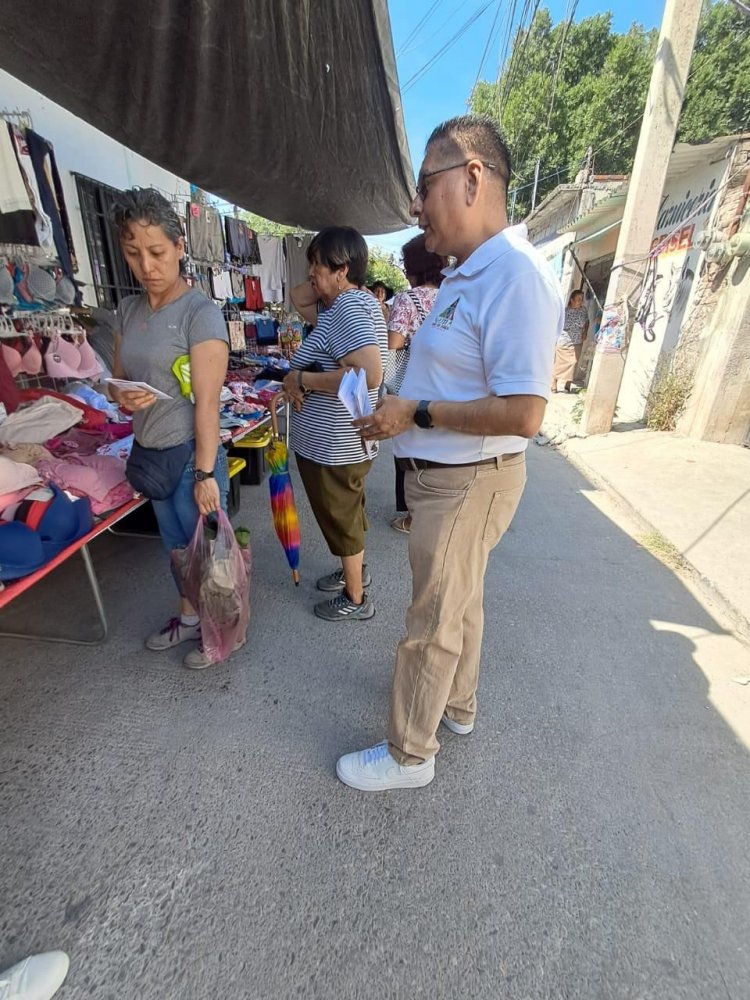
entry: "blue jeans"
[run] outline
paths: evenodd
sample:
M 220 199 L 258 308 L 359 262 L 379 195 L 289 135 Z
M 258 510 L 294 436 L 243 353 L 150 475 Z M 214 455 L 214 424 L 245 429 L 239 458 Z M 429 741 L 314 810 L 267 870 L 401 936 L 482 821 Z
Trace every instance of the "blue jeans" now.
M 167 500 L 154 500 L 152 503 L 164 547 L 170 553 L 172 549 L 186 547 L 191 541 L 200 517 L 199 511 L 194 498 L 194 474 L 195 468 L 193 455 L 185 467 L 179 484 L 173 495 Z M 219 446 L 216 464 L 214 470 L 220 494 L 222 508 L 226 513 L 229 484 L 227 453 L 223 447 Z

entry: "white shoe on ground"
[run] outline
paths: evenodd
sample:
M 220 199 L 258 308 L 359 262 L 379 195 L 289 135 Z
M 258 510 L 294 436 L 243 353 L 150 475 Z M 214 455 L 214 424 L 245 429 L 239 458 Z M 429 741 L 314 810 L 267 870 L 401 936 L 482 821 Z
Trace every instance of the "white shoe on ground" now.
M 64 952 L 55 951 L 29 957 L 3 972 L 0 972 L 0 1000 L 50 1000 L 58 990 L 66 978 L 69 966 L 69 958 Z
M 444 713 L 441 720 L 444 726 L 456 735 L 468 735 L 473 731 L 475 723 L 473 722 L 466 724 L 461 724 L 452 719 L 445 713 Z
M 225 662 L 228 657 L 224 660 L 218 661 L 211 660 L 206 653 L 202 645 L 188 653 L 183 660 L 183 666 L 189 669 L 199 670 L 218 665 Z M 231 656 L 245 645 L 246 641 L 246 637 L 241 638 L 243 639 L 238 640 L 229 656 Z
M 184 642 L 194 640 L 200 640 L 201 636 L 200 624 L 194 625 L 184 625 L 178 615 L 169 619 L 163 628 L 149 636 L 145 642 L 146 647 L 153 651 L 164 651 L 172 648 Z
M 342 756 L 337 763 L 336 772 L 339 779 L 345 784 L 353 788 L 364 791 L 382 791 L 394 789 L 423 787 L 434 779 L 434 756 L 420 764 L 408 766 L 399 765 L 389 752 L 387 742 L 382 742 L 376 746 Z

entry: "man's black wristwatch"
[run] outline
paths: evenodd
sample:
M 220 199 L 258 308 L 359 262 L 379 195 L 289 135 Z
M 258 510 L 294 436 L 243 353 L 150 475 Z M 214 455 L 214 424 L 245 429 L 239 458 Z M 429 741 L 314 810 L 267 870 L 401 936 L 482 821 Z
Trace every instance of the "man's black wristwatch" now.
M 200 482 L 204 481 L 208 479 L 214 478 L 215 474 L 214 471 L 204 471 L 197 468 L 194 472 L 194 478 L 196 482 Z
M 429 412 L 430 400 L 422 400 L 419 403 L 413 417 L 415 424 L 422 429 L 430 429 L 434 426 Z

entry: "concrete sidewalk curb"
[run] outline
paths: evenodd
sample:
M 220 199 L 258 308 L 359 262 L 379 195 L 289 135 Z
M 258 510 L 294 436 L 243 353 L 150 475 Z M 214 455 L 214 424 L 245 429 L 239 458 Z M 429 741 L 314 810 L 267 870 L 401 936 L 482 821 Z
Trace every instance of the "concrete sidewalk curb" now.
M 583 458 L 568 447 L 568 440 L 558 442 L 550 441 L 539 444 L 550 446 L 557 451 L 598 489 L 605 491 L 634 523 L 641 536 L 656 535 L 665 539 L 669 546 L 674 548 L 674 555 L 667 560 L 643 543 L 642 537 L 635 539 L 645 548 L 671 568 L 688 577 L 692 583 L 705 591 L 710 598 L 728 618 L 743 641 L 750 643 L 750 619 L 739 610 L 714 583 L 698 570 L 696 566 L 674 546 L 672 541 L 638 510 L 617 488 L 609 479 L 596 470 Z

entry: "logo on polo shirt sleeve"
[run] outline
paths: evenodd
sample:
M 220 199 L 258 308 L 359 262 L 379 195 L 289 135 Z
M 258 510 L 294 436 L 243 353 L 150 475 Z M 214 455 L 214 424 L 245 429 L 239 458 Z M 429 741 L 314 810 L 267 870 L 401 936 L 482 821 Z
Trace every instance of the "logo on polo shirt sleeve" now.
M 455 301 L 437 315 L 433 321 L 433 326 L 447 331 L 452 325 L 457 307 L 460 301 L 460 296 Z

